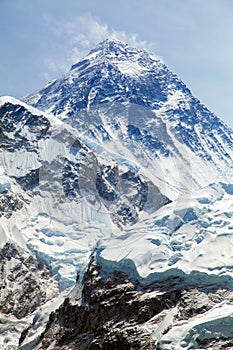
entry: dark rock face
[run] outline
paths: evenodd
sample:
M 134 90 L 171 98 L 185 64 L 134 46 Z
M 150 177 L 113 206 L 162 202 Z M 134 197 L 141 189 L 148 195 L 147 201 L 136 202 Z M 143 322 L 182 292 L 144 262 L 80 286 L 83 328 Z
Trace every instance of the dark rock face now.
M 84 286 L 81 305 L 73 304 L 69 298 L 66 298 L 63 304 L 58 310 L 51 314 L 44 334 L 42 334 L 39 349 L 46 349 L 51 343 L 51 339 L 55 340 L 53 349 L 78 349 L 82 350 L 89 349 L 113 349 L 155 349 L 155 340 L 151 339 L 151 334 L 143 329 L 143 325 L 164 310 L 176 304 L 180 294 L 180 290 L 172 290 L 161 295 L 154 295 L 150 297 L 153 288 L 143 288 L 137 281 L 131 282 L 124 273 L 116 272 L 107 276 L 102 273 L 101 269 L 93 259 L 84 278 Z M 144 293 L 149 293 L 148 297 L 144 296 Z
M 29 111 L 21 105 L 15 105 L 8 102 L 3 105 L 0 109 L 0 145 L 2 149 L 6 149 L 12 153 L 16 148 L 20 149 L 25 147 L 28 151 L 32 150 L 35 145 L 42 138 L 46 135 L 50 127 L 50 122 L 45 116 L 41 115 L 34 115 Z M 28 137 L 30 132 L 30 138 Z
M 0 250 L 0 311 L 4 314 L 9 315 L 13 315 L 19 319 L 21 319 L 37 309 L 37 307 L 43 304 L 48 300 L 56 295 L 56 284 L 52 278 L 50 269 L 45 264 L 26 252 L 15 244 L 11 243 L 6 243 L 4 247 Z
M 31 170 L 29 173 L 24 176 L 20 177 L 16 177 L 16 180 L 22 188 L 26 191 L 31 191 L 36 188 L 39 184 L 39 179 L 40 169 L 34 169 L 36 170 Z
M 147 199 L 148 191 L 148 183 L 142 181 L 139 175 L 132 171 L 128 171 L 120 174 L 117 166 L 102 166 L 96 177 L 96 187 L 99 195 L 105 205 L 112 213 L 113 221 L 121 227 L 128 224 L 133 224 L 137 222 L 138 218 L 138 212 L 142 210 Z M 161 196 L 164 200 L 162 204 L 166 204 L 165 197 Z
M 154 331 L 163 320 L 166 314 L 173 309 L 177 309 L 174 321 L 178 321 L 190 319 L 210 309 L 229 295 L 228 291 L 220 288 L 216 288 L 212 286 L 206 287 L 187 285 L 180 279 L 170 279 L 166 281 L 154 283 L 148 286 L 143 286 L 136 280 L 130 279 L 125 273 L 117 271 L 107 274 L 97 263 L 93 257 L 84 276 L 82 295 L 80 303 L 74 297 L 66 298 L 61 307 L 51 314 L 45 330 L 40 339 L 38 349 L 64 350 L 68 349 L 91 350 L 103 349 L 108 350 L 130 350 L 139 349 L 145 350 L 160 349 L 159 341 L 154 335 Z M 233 340 L 222 340 L 210 339 L 207 345 L 200 341 L 200 348 L 211 349 L 230 349 Z M 164 330 L 164 334 L 168 331 L 169 327 Z
M 153 183 L 147 179 L 142 179 L 139 173 L 129 170 L 122 173 L 121 172 L 118 166 L 101 165 L 96 175 L 96 189 L 101 201 L 110 212 L 113 222 L 118 225 L 118 227 L 122 228 L 126 225 L 131 225 L 136 223 L 139 218 L 139 212 L 143 210 L 145 207 L 150 190 L 151 191 L 151 195 L 156 192 L 158 200 L 155 200 L 152 207 L 154 211 L 171 202 L 166 196 L 162 195 Z
M 15 194 L 10 191 L 3 191 L 5 192 L 0 192 L 0 217 L 3 216 L 7 217 L 8 218 L 12 216 L 15 211 L 22 209 L 23 205 L 23 202 L 19 195 Z
M 69 199 L 79 201 L 82 196 L 86 196 L 90 200 L 104 204 L 111 216 L 112 221 L 121 229 L 126 225 L 131 225 L 136 223 L 139 218 L 139 214 L 145 207 L 149 194 L 153 200 L 150 206 L 153 212 L 170 202 L 169 198 L 163 195 L 155 185 L 148 179 L 144 177 L 136 170 L 122 170 L 118 164 L 101 164 L 96 156 L 94 152 L 77 140 L 70 146 L 70 153 L 75 153 L 75 161 L 71 161 L 66 158 L 64 159 L 60 169 L 57 169 L 57 172 L 62 174 L 62 184 L 65 196 Z

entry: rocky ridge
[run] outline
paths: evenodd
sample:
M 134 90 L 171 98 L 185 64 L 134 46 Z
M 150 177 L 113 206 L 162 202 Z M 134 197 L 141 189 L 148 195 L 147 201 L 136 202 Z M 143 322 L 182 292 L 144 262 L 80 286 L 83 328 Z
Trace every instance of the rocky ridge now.
M 180 324 L 209 312 L 224 301 L 233 299 L 233 292 L 224 286 L 200 286 L 193 284 L 186 284 L 184 280 L 176 278 L 171 278 L 163 282 L 156 282 L 149 285 L 142 285 L 136 280 L 131 280 L 125 272 L 115 271 L 111 274 L 97 263 L 95 255 L 93 255 L 82 281 L 83 289 L 80 297 L 79 289 L 76 287 L 57 310 L 51 313 L 45 330 L 38 341 L 36 350 L 48 349 L 55 350 L 78 349 L 83 350 L 90 349 L 94 350 L 101 349 L 124 349 L 128 350 L 137 349 L 164 349 L 164 342 L 159 339 L 170 330 L 171 324 Z M 203 348 L 214 349 L 230 349 L 232 338 L 228 339 L 219 333 L 217 341 L 214 335 L 207 340 L 202 339 L 200 335 L 194 338 L 195 349 Z M 23 345 L 20 350 L 27 349 Z

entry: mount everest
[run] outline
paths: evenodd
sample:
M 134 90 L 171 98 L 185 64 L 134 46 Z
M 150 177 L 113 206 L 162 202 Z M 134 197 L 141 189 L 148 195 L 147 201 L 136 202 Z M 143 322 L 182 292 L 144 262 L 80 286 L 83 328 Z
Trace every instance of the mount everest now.
M 232 269 L 233 261 L 233 215 L 232 206 L 233 186 L 232 179 L 233 135 L 231 130 L 195 98 L 181 80 L 171 72 L 159 58 L 144 50 L 138 50 L 116 40 L 109 39 L 101 43 L 62 77 L 19 101 L 10 97 L 0 98 L 1 156 L 0 196 L 1 200 L 0 226 L 1 248 L 1 306 L 0 344 L 2 348 L 43 349 L 231 349 L 233 345 Z

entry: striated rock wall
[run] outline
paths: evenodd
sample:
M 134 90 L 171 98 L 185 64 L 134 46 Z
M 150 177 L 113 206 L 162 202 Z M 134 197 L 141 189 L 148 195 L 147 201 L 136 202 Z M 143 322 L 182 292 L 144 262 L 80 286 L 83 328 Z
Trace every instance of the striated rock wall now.
M 223 300 L 230 297 L 231 292 L 223 288 L 216 288 L 212 286 L 206 287 L 187 285 L 180 279 L 172 279 L 162 282 L 158 282 L 144 287 L 136 280 L 130 280 L 126 274 L 122 272 L 107 273 L 97 264 L 94 255 L 82 280 L 83 286 L 81 302 L 75 299 L 79 296 L 73 292 L 56 311 L 51 314 L 45 330 L 36 349 L 41 350 L 45 349 L 56 350 L 71 350 L 75 349 L 84 350 L 96 350 L 101 349 L 108 350 L 171 349 L 159 341 L 175 324 L 189 320 L 210 310 Z M 212 339 L 203 341 L 196 339 L 200 346 L 195 349 L 229 349 L 226 344 L 231 344 L 232 339 Z M 20 349 L 24 349 L 23 345 Z

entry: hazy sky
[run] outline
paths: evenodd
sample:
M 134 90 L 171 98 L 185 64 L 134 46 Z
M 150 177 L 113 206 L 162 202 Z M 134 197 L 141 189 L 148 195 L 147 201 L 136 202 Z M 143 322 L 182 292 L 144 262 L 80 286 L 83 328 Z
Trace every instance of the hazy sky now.
M 178 75 L 207 107 L 233 127 L 233 0 L 103 0 L 0 0 L 0 95 L 11 95 L 15 97 L 19 97 L 29 93 L 42 86 L 50 80 L 58 77 L 69 69 L 69 67 L 86 53 L 98 42 L 109 36 L 114 36 L 134 45 L 148 48 L 162 58 L 172 71 Z

